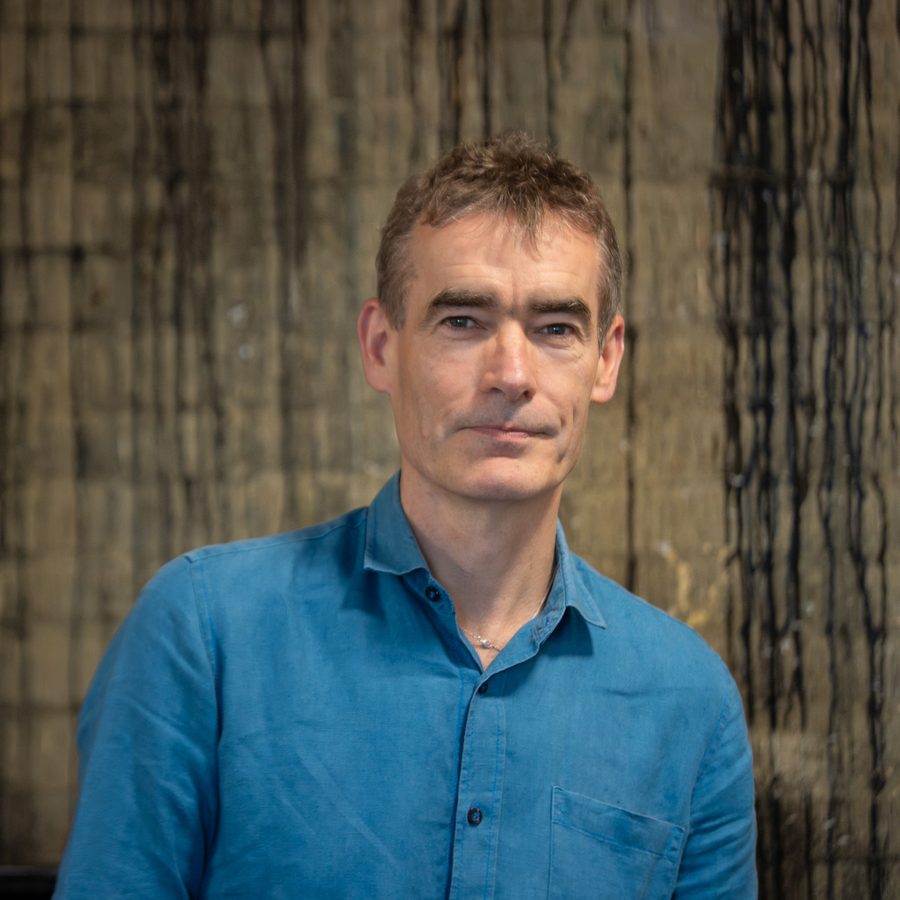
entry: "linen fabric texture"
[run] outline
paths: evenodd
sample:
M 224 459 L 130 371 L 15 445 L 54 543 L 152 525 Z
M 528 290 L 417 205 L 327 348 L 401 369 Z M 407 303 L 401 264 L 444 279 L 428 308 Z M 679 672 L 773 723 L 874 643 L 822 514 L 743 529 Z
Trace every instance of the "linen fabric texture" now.
M 456 623 L 452 600 L 430 573 L 399 503 L 399 476 L 392 478 L 371 505 L 328 523 L 288 534 L 196 550 L 166 565 L 152 580 L 115 636 L 95 676 L 79 720 L 80 797 L 56 889 L 59 898 L 165 897 L 416 898 L 746 898 L 756 896 L 754 792 L 750 751 L 740 696 L 724 664 L 694 631 L 604 578 L 568 550 L 561 526 L 557 532 L 557 571 L 544 611 L 517 633 L 486 671 Z

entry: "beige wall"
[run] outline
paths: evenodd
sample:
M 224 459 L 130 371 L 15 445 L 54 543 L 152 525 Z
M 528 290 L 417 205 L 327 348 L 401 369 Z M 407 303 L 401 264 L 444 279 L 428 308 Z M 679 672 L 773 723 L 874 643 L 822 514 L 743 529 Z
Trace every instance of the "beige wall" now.
M 614 216 L 632 269 L 626 299 L 630 352 L 618 399 L 593 417 L 588 445 L 563 504 L 571 544 L 598 567 L 700 629 L 732 666 L 748 705 L 756 754 L 764 896 L 886 896 L 897 889 L 897 726 L 898 444 L 897 332 L 898 40 L 893 6 L 878 0 L 864 17 L 855 3 L 696 3 L 689 0 L 306 0 L 0 0 L 0 863 L 54 863 L 63 846 L 75 792 L 74 719 L 99 655 L 139 587 L 162 561 L 194 545 L 304 525 L 367 502 L 397 463 L 389 410 L 364 386 L 352 327 L 359 302 L 373 291 L 377 231 L 400 179 L 457 140 L 516 126 L 548 138 L 597 177 Z

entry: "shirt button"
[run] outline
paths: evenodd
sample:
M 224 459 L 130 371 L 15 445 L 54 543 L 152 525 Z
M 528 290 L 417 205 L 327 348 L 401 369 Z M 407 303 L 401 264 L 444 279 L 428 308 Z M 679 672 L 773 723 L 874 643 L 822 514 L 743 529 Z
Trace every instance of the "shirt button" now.
M 485 694 L 488 689 L 488 682 L 484 682 L 478 686 L 477 691 L 480 694 Z
M 431 601 L 437 603 L 441 598 L 441 593 L 437 588 L 433 586 L 429 586 L 425 592 L 426 597 Z
M 477 826 L 481 823 L 483 816 L 482 810 L 477 806 L 472 806 L 467 813 L 467 821 L 472 826 Z

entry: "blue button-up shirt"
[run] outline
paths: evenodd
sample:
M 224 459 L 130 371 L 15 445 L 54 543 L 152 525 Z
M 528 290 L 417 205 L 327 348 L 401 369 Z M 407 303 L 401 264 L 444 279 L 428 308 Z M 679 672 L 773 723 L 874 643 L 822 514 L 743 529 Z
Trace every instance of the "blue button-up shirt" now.
M 516 634 L 486 671 L 458 627 L 450 597 L 430 573 L 401 508 L 396 476 L 370 506 L 323 525 L 275 537 L 201 549 L 166 565 L 152 581 L 115 637 L 94 679 L 79 722 L 81 795 L 58 883 L 59 897 L 460 898 L 626 898 L 755 896 L 753 782 L 741 701 L 726 667 L 694 632 L 601 576 L 569 551 L 559 529 L 557 573 L 544 611 Z

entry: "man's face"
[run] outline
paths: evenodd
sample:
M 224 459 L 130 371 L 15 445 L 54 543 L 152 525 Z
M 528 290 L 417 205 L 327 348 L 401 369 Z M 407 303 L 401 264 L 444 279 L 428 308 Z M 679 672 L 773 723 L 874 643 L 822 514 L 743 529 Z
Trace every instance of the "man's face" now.
M 505 219 L 486 214 L 473 214 L 442 228 L 418 225 L 411 236 L 410 252 L 413 274 L 407 290 L 404 325 L 397 331 L 388 324 L 378 301 L 369 301 L 360 318 L 360 334 L 367 377 L 372 385 L 390 395 L 401 453 L 404 492 L 446 493 L 481 500 L 516 500 L 559 491 L 581 450 L 590 403 L 611 398 L 622 350 L 622 320 L 618 316 L 601 353 L 597 330 L 599 261 L 595 239 L 552 219 L 546 223 L 534 247 L 523 241 Z

